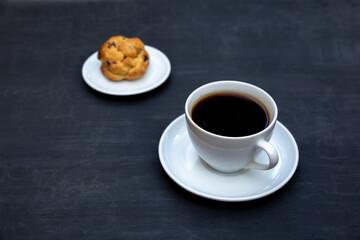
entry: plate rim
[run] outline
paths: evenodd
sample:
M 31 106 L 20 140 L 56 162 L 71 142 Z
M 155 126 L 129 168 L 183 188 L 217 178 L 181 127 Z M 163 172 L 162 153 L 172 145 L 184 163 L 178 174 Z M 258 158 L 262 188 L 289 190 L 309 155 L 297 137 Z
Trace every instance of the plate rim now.
M 164 53 L 160 50 L 154 47 L 147 45 L 145 45 L 145 49 L 149 51 L 149 55 L 151 50 L 152 51 L 158 52 L 158 53 L 163 59 L 166 66 L 166 71 L 165 73 L 160 80 L 155 82 L 155 84 L 151 85 L 150 86 L 146 88 L 133 91 L 122 92 L 105 90 L 103 88 L 99 88 L 93 84 L 93 82 L 86 77 L 85 73 L 87 64 L 97 55 L 98 51 L 96 51 L 89 56 L 87 58 L 84 62 L 82 66 L 82 77 L 86 84 L 93 89 L 101 93 L 109 95 L 118 96 L 129 96 L 136 95 L 148 92 L 157 88 L 161 85 L 169 78 L 171 71 L 171 64 L 169 59 L 165 53 Z M 111 81 L 107 79 L 106 79 L 104 75 L 104 80 Z
M 158 152 L 161 164 L 163 168 L 167 174 L 173 181 L 186 190 L 198 196 L 213 200 L 225 202 L 242 202 L 254 200 L 268 196 L 282 188 L 282 187 L 288 183 L 295 173 L 299 163 L 299 153 L 298 146 L 295 139 L 291 133 L 281 122 L 277 121 L 276 126 L 278 123 L 290 138 L 291 144 L 294 147 L 295 155 L 294 161 L 291 169 L 286 177 L 278 184 L 274 187 L 268 190 L 261 193 L 247 196 L 243 197 L 227 197 L 210 194 L 205 193 L 191 187 L 185 184 L 172 173 L 168 166 L 165 162 L 163 155 L 162 157 L 163 146 L 162 142 L 163 142 L 169 130 L 179 121 L 186 118 L 184 113 L 176 118 L 166 127 L 161 136 L 159 143 Z

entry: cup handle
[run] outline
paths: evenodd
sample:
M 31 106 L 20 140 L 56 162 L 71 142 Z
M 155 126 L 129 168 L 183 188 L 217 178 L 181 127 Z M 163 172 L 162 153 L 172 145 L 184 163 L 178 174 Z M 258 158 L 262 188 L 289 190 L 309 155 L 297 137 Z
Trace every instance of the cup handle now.
M 259 163 L 254 160 L 253 160 L 248 164 L 248 168 L 251 168 L 261 170 L 266 170 L 274 168 L 277 164 L 279 159 L 279 155 L 278 152 L 275 147 L 268 142 L 262 139 L 257 143 L 257 147 L 258 147 L 265 151 L 269 159 L 269 163 L 267 164 L 265 164 Z

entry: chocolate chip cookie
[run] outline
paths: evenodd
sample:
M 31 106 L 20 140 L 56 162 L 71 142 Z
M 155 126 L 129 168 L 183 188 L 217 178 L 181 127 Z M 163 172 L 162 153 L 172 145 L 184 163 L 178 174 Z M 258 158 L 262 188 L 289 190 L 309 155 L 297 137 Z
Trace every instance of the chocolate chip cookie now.
M 98 54 L 98 58 L 101 62 L 101 70 L 104 75 L 109 79 L 115 81 L 126 80 L 133 80 L 141 78 L 146 72 L 150 61 L 149 54 L 145 51 L 144 47 L 144 43 L 138 38 L 127 38 L 123 36 L 114 36 L 109 39 L 102 45 Z

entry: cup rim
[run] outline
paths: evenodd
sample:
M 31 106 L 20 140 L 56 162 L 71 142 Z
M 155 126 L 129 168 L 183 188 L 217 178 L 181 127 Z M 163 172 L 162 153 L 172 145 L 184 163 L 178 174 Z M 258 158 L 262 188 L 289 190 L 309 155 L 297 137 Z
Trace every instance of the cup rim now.
M 232 140 L 247 139 L 255 137 L 261 135 L 268 130 L 273 128 L 277 121 L 278 111 L 277 105 L 274 99 L 266 91 L 255 85 L 248 83 L 240 81 L 232 80 L 219 80 L 221 81 L 216 81 L 205 84 L 193 90 L 187 98 L 185 104 L 185 115 L 186 117 L 196 129 L 200 131 L 205 134 L 218 138 Z M 200 127 L 194 122 L 188 109 L 189 109 L 190 99 L 192 96 L 202 89 L 210 86 L 211 85 L 222 84 L 224 83 L 232 83 L 246 85 L 256 89 L 256 90 L 260 92 L 268 97 L 275 107 L 274 109 L 274 113 L 272 119 L 270 123 L 267 127 L 260 131 L 256 133 L 249 135 L 236 137 L 226 136 L 221 135 L 210 132 Z M 194 106 L 191 106 L 191 110 L 192 108 Z M 217 91 L 212 91 L 215 92 Z

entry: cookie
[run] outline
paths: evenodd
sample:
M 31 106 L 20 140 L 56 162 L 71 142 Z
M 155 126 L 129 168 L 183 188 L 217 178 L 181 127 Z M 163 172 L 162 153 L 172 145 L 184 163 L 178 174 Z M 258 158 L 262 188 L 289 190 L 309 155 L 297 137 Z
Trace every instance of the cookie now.
M 101 47 L 98 53 L 98 58 L 101 62 L 101 70 L 104 75 L 109 79 L 114 81 L 129 80 L 133 80 L 141 78 L 146 72 L 150 61 L 149 54 L 145 51 L 143 42 L 138 38 L 127 38 L 123 36 L 113 36 L 104 43 Z

